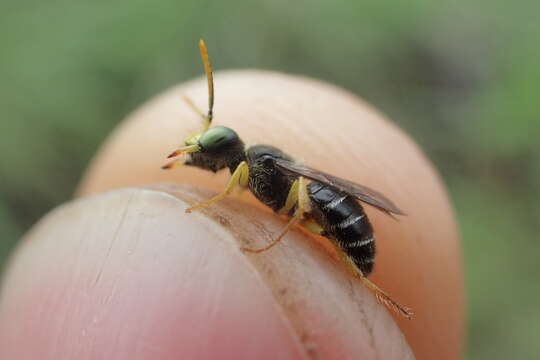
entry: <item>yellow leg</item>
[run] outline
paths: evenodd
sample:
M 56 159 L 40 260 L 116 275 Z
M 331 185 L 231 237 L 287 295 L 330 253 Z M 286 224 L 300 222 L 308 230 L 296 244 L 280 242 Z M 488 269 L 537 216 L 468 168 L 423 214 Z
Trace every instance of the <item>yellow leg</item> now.
M 291 210 L 295 206 L 298 201 L 299 197 L 299 187 L 300 179 L 296 179 L 291 186 L 284 207 L 277 212 L 281 215 L 288 215 Z
M 317 235 L 322 235 L 324 231 L 323 227 L 320 224 L 313 220 L 306 220 L 301 223 L 302 227 L 309 231 L 310 232 Z
M 195 210 L 198 210 L 206 207 L 216 202 L 221 200 L 230 194 L 234 188 L 238 185 L 243 186 L 247 186 L 249 175 L 249 168 L 246 162 L 242 161 L 235 170 L 232 175 L 224 191 L 208 200 L 194 205 L 185 211 L 189 213 Z
M 266 251 L 270 249 L 276 245 L 279 241 L 281 241 L 284 236 L 289 230 L 289 229 L 299 221 L 303 215 L 303 211 L 302 213 L 299 207 L 291 219 L 287 224 L 278 237 L 273 240 L 266 246 L 262 248 L 256 249 L 247 248 L 243 247 L 242 250 L 246 252 L 253 253 L 261 253 Z
M 412 314 L 410 310 L 400 305 L 391 299 L 389 295 L 376 286 L 375 284 L 365 277 L 361 271 L 347 255 L 341 249 L 337 244 L 333 244 L 341 259 L 345 264 L 347 268 L 353 275 L 361 280 L 367 288 L 374 292 L 378 301 L 394 309 L 403 316 L 407 318 L 410 318 Z M 324 233 L 322 226 L 313 220 L 302 221 L 302 227 L 311 232 L 317 235 L 320 235 Z
M 409 318 L 412 316 L 412 312 L 408 309 L 400 305 L 391 299 L 389 295 L 383 291 L 372 282 L 364 276 L 360 269 L 354 263 L 341 249 L 337 244 L 333 244 L 341 259 L 345 264 L 347 268 L 354 276 L 359 278 L 367 288 L 374 292 L 378 301 L 392 308 L 404 317 Z M 324 230 L 321 225 L 313 220 L 302 221 L 302 227 L 311 232 L 318 235 L 323 234 Z
M 368 279 L 356 265 L 352 259 L 342 250 L 338 244 L 331 240 L 332 244 L 334 247 L 342 263 L 346 266 L 347 270 L 353 274 L 357 278 L 371 291 L 375 294 L 375 296 L 378 301 L 407 319 L 411 318 L 413 314 L 410 309 L 401 305 L 392 299 L 389 294 L 385 292 Z
M 277 238 L 273 240 L 265 247 L 258 249 L 242 248 L 243 251 L 253 253 L 261 253 L 270 249 L 280 242 L 293 225 L 295 225 L 298 221 L 302 219 L 305 213 L 311 211 L 311 205 L 307 189 L 307 186 L 304 178 L 300 177 L 291 187 L 286 203 L 290 201 L 293 205 L 289 207 L 292 208 L 297 203 L 297 208 L 293 216 Z M 298 184 L 295 187 L 294 184 Z M 287 207 L 287 203 L 285 207 Z

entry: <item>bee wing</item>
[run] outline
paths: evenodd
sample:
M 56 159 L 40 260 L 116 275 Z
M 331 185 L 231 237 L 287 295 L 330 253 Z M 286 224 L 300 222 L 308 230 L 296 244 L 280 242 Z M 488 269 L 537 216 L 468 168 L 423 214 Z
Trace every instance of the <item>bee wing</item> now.
M 276 165 L 282 170 L 287 173 L 299 175 L 312 180 L 336 187 L 340 190 L 345 192 L 356 198 L 377 208 L 389 214 L 406 215 L 403 211 L 398 208 L 393 202 L 380 193 L 368 187 L 358 184 L 349 181 L 323 172 L 312 168 L 283 159 L 276 159 Z

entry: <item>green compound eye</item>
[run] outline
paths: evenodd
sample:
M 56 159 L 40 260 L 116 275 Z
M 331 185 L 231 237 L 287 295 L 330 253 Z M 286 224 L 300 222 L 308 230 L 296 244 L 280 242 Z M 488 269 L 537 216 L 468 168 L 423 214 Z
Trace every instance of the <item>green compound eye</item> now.
M 212 152 L 218 152 L 225 151 L 229 148 L 233 147 L 238 144 L 240 140 L 236 132 L 229 128 L 221 126 L 218 126 L 211 128 L 202 134 L 198 140 L 201 147 L 201 151 Z

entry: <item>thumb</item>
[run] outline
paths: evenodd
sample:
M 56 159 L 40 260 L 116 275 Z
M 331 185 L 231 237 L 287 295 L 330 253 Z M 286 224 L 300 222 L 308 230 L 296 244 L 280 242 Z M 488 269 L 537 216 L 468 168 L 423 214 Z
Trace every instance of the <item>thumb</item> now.
M 283 245 L 263 254 L 247 257 L 239 250 L 241 246 L 261 247 L 280 231 L 283 223 L 270 214 L 235 201 L 219 203 L 206 213 L 184 214 L 188 204 L 208 197 L 212 193 L 197 191 L 193 187 L 163 186 L 156 188 L 123 189 L 66 204 L 45 217 L 27 236 L 12 261 L 2 291 L 0 306 L 0 358 L 5 359 L 258 359 L 350 359 L 357 358 L 412 359 L 412 354 L 399 330 L 390 317 L 367 290 L 355 284 L 322 247 L 312 243 L 301 233 L 292 231 Z

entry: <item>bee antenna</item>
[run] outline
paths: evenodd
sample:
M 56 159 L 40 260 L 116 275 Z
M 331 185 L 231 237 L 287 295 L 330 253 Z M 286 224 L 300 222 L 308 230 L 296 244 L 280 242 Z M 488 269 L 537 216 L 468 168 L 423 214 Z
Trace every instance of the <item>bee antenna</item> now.
M 208 92 L 209 100 L 208 98 L 209 106 L 208 113 L 206 117 L 207 121 L 205 125 L 205 131 L 209 127 L 212 121 L 213 117 L 214 93 L 213 74 L 211 64 L 209 60 L 208 54 L 205 42 L 201 39 L 199 42 L 199 46 L 202 60 L 207 78 L 208 84 Z

